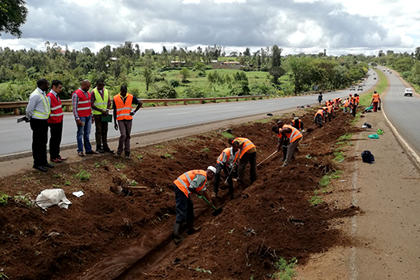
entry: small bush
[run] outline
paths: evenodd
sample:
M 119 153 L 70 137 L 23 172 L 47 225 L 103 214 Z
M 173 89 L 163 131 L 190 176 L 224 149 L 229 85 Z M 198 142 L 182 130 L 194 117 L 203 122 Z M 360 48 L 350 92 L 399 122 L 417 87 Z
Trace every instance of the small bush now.
M 79 168 L 80 170 L 78 173 L 74 175 L 75 178 L 81 180 L 79 181 L 85 180 L 89 180 L 91 175 L 90 173 L 85 170 L 80 166 Z

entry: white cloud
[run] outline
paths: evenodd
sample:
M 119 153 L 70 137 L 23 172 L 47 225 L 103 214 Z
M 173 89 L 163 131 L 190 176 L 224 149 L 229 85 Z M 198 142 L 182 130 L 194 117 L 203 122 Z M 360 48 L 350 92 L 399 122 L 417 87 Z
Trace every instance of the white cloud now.
M 73 48 L 80 49 L 86 46 L 95 51 L 107 44 L 117 46 L 128 40 L 143 46 L 160 52 L 162 44 L 167 47 L 178 46 L 188 47 L 212 45 L 217 44 L 233 50 L 243 51 L 247 47 L 256 50 L 263 46 L 271 46 L 276 44 L 287 52 L 304 51 L 317 53 L 325 48 L 330 53 L 361 51 L 377 53 L 378 49 L 389 49 L 412 52 L 420 43 L 420 30 L 417 26 L 420 19 L 420 5 L 416 5 L 410 0 L 354 0 L 350 1 L 338 0 L 212 0 L 106 0 L 30 0 L 28 4 L 29 14 L 27 22 L 22 28 L 22 39 L 16 39 L 7 34 L 0 35 L 0 46 L 8 46 L 14 48 L 31 47 L 44 49 L 44 41 L 56 42 L 61 45 L 67 44 Z

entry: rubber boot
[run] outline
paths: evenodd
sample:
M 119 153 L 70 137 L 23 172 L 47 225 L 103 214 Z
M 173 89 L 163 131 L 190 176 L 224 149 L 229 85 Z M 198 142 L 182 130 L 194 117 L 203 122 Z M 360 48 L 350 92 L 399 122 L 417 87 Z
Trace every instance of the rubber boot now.
M 176 245 L 177 243 L 177 245 L 182 242 L 183 242 L 184 238 L 180 235 L 180 231 L 182 224 L 178 223 L 174 223 L 173 225 L 173 229 L 174 233 L 173 234 L 173 238 Z

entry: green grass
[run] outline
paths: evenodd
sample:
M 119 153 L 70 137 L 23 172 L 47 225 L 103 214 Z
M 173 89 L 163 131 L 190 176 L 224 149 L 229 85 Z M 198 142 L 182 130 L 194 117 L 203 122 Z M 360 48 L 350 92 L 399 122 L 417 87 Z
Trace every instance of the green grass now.
M 66 181 L 65 184 L 65 186 L 70 186 L 71 184 L 71 182 L 70 181 Z
M 167 153 L 163 156 L 166 158 L 168 158 L 173 159 L 174 157 L 170 154 Z
M 7 204 L 8 202 L 9 196 L 6 194 L 2 193 L 1 195 L 0 193 L 0 205 L 4 205 L 3 206 Z
M 344 161 L 345 157 L 344 158 L 344 153 L 341 151 L 337 152 L 334 152 L 334 154 L 335 158 L 333 160 L 340 163 Z
M 297 259 L 296 258 L 292 258 L 292 259 L 288 261 L 282 258 L 280 258 L 274 265 L 278 272 L 274 273 L 273 277 L 271 278 L 282 280 L 290 280 L 295 276 L 298 274 L 294 271 L 294 269 L 297 263 Z
M 81 181 L 85 180 L 89 180 L 91 176 L 91 174 L 85 170 L 81 168 L 83 167 L 81 166 L 79 166 L 80 171 L 76 174 L 74 176 L 75 178 L 80 180 Z
M 319 183 L 319 186 L 324 187 L 328 186 L 330 183 L 330 176 L 326 175 L 325 176 L 324 175 Z
M 352 138 L 353 134 L 354 133 L 347 133 L 345 134 L 340 137 L 339 137 L 338 141 L 342 141 L 349 140 Z
M 13 197 L 13 200 L 18 204 L 23 204 L 28 207 L 32 207 L 33 205 L 33 203 L 29 196 L 26 194 L 22 195 L 20 191 L 18 194 Z
M 231 133 L 225 132 L 220 133 L 222 134 L 222 136 L 228 139 L 230 138 L 234 138 L 234 137 Z
M 165 146 L 157 145 L 154 147 L 159 148 L 163 148 Z
M 5 274 L 3 272 L 1 273 L 0 274 L 0 280 L 5 280 L 10 278 Z
M 143 160 L 143 155 L 138 155 L 137 158 L 140 162 Z
M 211 150 L 209 148 L 205 148 L 200 151 L 202 152 L 207 152 Z
M 331 174 L 331 178 L 333 179 L 337 179 L 341 178 L 341 174 L 345 173 L 344 172 L 339 170 L 337 170 Z
M 310 200 L 309 199 L 309 203 L 312 205 L 310 206 L 317 206 L 317 205 L 322 203 L 323 201 L 322 202 L 322 197 L 320 197 L 316 194 L 315 196 L 312 196 Z
M 117 169 L 125 169 L 125 165 L 121 163 L 117 163 L 113 165 L 115 166 L 114 167 Z

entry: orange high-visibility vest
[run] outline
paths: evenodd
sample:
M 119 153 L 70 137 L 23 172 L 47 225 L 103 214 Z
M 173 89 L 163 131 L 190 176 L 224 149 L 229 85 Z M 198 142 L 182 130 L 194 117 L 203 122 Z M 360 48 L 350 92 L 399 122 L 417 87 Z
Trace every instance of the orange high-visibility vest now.
M 358 95 L 356 98 L 356 104 L 359 104 L 360 97 Z
M 296 125 L 296 120 L 293 120 L 292 122 L 292 126 L 300 130 L 301 129 L 301 125 L 302 121 L 299 119 L 297 124 Z
M 77 89 L 73 94 L 77 94 L 78 95 L 78 99 L 77 112 L 80 118 L 81 117 L 87 117 L 92 115 L 91 102 L 91 96 L 89 92 L 87 92 L 88 96 L 87 97 L 81 89 Z
M 204 187 L 206 183 L 207 179 L 207 175 L 206 171 L 202 170 L 192 170 L 187 172 L 186 172 L 177 178 L 178 179 L 173 182 L 188 198 L 190 192 L 189 187 L 192 181 L 195 177 L 197 175 L 202 175 L 206 177 L 206 179 L 202 185 L 201 187 L 196 188 L 197 191 L 201 191 Z
M 344 105 L 342 106 L 344 107 L 348 107 L 349 105 L 349 100 L 346 100 Z
M 290 144 L 298 139 L 303 137 L 299 130 L 293 127 L 294 126 L 287 125 L 283 125 L 282 131 L 285 128 L 290 128 L 292 131 L 289 133 L 285 133 L 287 138 L 289 138 Z
M 219 163 L 225 163 L 221 161 L 223 161 L 223 154 L 227 154 L 225 155 L 227 156 L 226 163 L 228 163 L 231 155 L 231 149 L 233 148 L 225 148 L 218 158 L 217 161 Z M 239 153 L 237 152 L 233 161 L 234 164 L 236 162 L 239 155 Z
M 380 96 L 379 98 L 379 94 L 373 94 L 372 99 L 373 102 L 379 102 Z
M 132 107 L 133 95 L 132 95 L 128 93 L 127 92 L 125 104 L 120 94 L 114 96 L 114 100 L 116 107 L 116 114 L 117 120 L 131 120 L 133 119 L 130 113 L 131 113 Z
M 237 139 L 236 137 L 234 141 L 239 141 L 243 142 L 243 147 L 241 149 L 240 158 L 242 158 L 242 157 L 245 153 L 251 149 L 256 147 L 249 139 L 245 138 L 238 137 Z
M 326 104 L 327 107 L 328 105 L 329 107 L 330 103 L 327 99 Z
M 324 111 L 320 109 L 320 110 L 317 111 L 315 115 L 315 118 L 317 115 L 321 115 L 323 118 L 323 115 Z
M 50 91 L 47 95 L 48 98 L 49 96 L 51 103 L 51 112 L 47 121 L 49 122 L 47 123 L 59 123 L 63 121 L 63 116 L 62 105 L 61 100 L 58 95 L 56 96 L 51 92 Z

